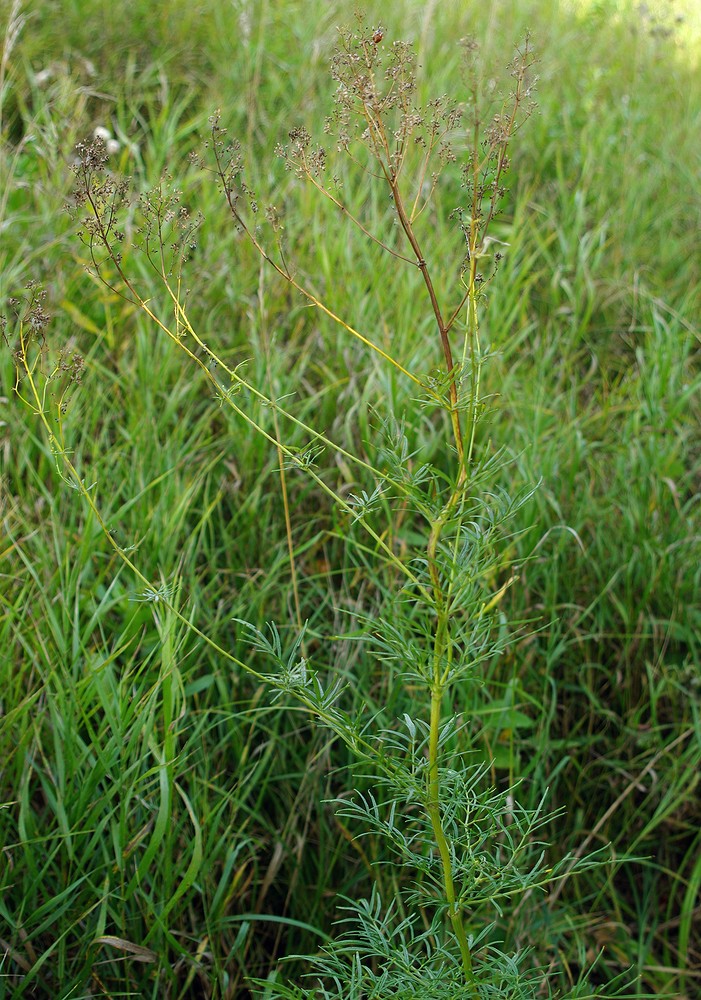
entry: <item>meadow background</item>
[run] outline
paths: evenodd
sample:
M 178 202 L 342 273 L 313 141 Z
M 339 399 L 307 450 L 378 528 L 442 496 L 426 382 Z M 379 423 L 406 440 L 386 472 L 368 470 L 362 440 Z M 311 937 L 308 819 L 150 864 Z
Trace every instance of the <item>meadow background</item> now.
M 495 233 L 509 246 L 488 298 L 482 328 L 494 351 L 483 377 L 495 404 L 484 438 L 508 450 L 504 486 L 541 485 L 519 514 L 510 549 L 521 575 L 504 599 L 507 618 L 534 623 L 454 710 L 477 728 L 495 782 L 519 779 L 522 799 L 567 810 L 545 830 L 552 858 L 611 843 L 614 860 L 506 911 L 501 926 L 508 947 L 528 947 L 563 987 L 592 965 L 594 985 L 629 969 L 627 995 L 698 997 L 701 990 L 701 705 L 699 308 L 701 304 L 701 28 L 693 4 L 588 2 L 407 3 L 366 5 L 369 21 L 418 46 L 422 93 L 461 95 L 455 39 L 472 33 L 496 68 L 504 67 L 528 27 L 538 56 L 538 110 L 513 142 L 508 198 Z M 149 579 L 175 587 L 174 600 L 195 625 L 244 661 L 252 655 L 233 619 L 296 628 L 276 451 L 219 407 L 205 381 L 131 305 L 85 273 L 86 255 L 64 206 L 72 198 L 74 147 L 103 126 L 115 139 L 110 165 L 146 191 L 167 169 L 205 220 L 188 271 L 190 317 L 230 363 L 246 362 L 249 378 L 285 397 L 341 445 L 374 461 L 379 447 L 375 408 L 411 413 L 423 458 L 440 464 L 445 435 L 412 401 L 412 390 L 269 275 L 235 234 L 222 197 L 188 157 L 206 140 L 212 110 L 240 140 L 253 186 L 287 209 L 287 240 L 333 308 L 425 371 L 439 362 L 418 286 L 407 286 L 406 272 L 370 266 L 365 251 L 273 154 L 299 122 L 320 136 L 334 89 L 327 70 L 338 26 L 352 16 L 351 4 L 284 0 L 37 3 L 0 3 L 4 47 L 0 71 L 0 312 L 30 279 L 45 285 L 51 349 L 81 353 L 86 367 L 63 418 L 67 444 L 111 531 Z M 79 496 L 62 481 L 37 419 L 15 399 L 12 353 L 2 350 L 1 372 L 0 712 L 0 996 L 248 997 L 248 977 L 277 977 L 282 956 L 315 951 L 332 931 L 341 895 L 358 899 L 401 878 L 374 837 L 361 838 L 325 801 L 357 782 L 347 752 L 290 703 L 275 701 L 142 594 Z M 381 617 L 392 581 L 347 555 L 348 520 L 295 475 L 288 483 L 302 613 L 323 668 L 347 681 L 348 708 L 356 700 L 388 724 L 411 708 L 411 694 L 361 645 L 339 640 L 351 612 Z M 429 225 L 434 253 L 451 261 L 456 239 L 448 218 L 456 194 L 448 177 Z M 324 473 L 341 493 L 358 489 L 351 468 L 331 459 Z M 380 232 L 389 206 L 370 194 L 362 211 Z M 293 982 L 305 969 L 293 960 L 283 974 Z

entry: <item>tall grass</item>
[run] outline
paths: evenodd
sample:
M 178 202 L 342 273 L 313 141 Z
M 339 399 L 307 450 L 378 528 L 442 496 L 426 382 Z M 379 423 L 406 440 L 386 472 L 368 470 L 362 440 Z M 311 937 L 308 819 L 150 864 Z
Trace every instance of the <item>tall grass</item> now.
M 281 995 L 279 957 L 313 951 L 334 935 L 341 899 L 398 898 L 408 883 L 375 833 L 358 840 L 360 823 L 325 804 L 352 784 L 367 796 L 373 779 L 351 770 L 353 756 L 299 713 L 293 699 L 271 704 L 266 688 L 227 665 L 227 653 L 263 672 L 235 618 L 256 624 L 308 619 L 306 655 L 346 682 L 345 711 L 375 718 L 379 730 L 415 713 L 416 691 L 398 682 L 395 664 L 352 641 L 347 622 L 392 616 L 394 577 L 360 539 L 351 518 L 286 469 L 290 530 L 285 525 L 273 409 L 254 402 L 248 411 L 274 440 L 246 433 L 133 307 L 84 273 L 85 259 L 61 210 L 71 191 L 74 144 L 104 124 L 122 145 L 110 163 L 148 189 L 167 163 L 187 203 L 207 217 L 188 271 L 190 321 L 225 362 L 278 401 L 294 391 L 295 415 L 373 467 L 387 461 L 378 411 L 399 413 L 419 464 L 451 468 L 444 423 L 412 401 L 416 392 L 378 356 L 357 348 L 270 275 L 232 232 L 224 206 L 187 158 L 215 105 L 245 142 L 251 184 L 288 206 L 286 237 L 300 260 L 316 260 L 315 289 L 333 309 L 419 373 L 437 364 L 431 318 L 416 317 L 422 279 L 383 268 L 365 243 L 361 256 L 331 213 L 327 219 L 271 150 L 300 115 L 319 133 L 329 91 L 326 65 L 343 11 L 260 3 L 226 21 L 217 4 L 195 21 L 176 4 L 152 28 L 164 48 L 123 59 L 123 46 L 142 33 L 145 10 L 117 11 L 105 35 L 88 29 L 98 4 L 64 11 L 65 35 L 24 28 L 12 48 L 5 72 L 1 290 L 5 298 L 43 270 L 54 339 L 85 358 L 86 372 L 63 418 L 66 447 L 115 542 L 138 564 L 149 585 L 135 583 L 84 502 L 65 488 L 46 438 L 13 399 L 13 359 L 2 360 L 6 420 L 3 453 L 3 777 L 2 970 L 7 995 L 243 995 L 253 979 L 270 977 L 270 996 Z M 547 897 L 507 907 L 496 935 L 513 952 L 532 945 L 535 962 L 550 962 L 550 986 L 567 989 L 586 971 L 595 987 L 626 971 L 629 994 L 693 996 L 698 980 L 698 609 L 698 263 L 694 243 L 698 108 L 697 52 L 678 26 L 665 38 L 641 14 L 609 7 L 530 9 L 499 4 L 468 22 L 440 4 L 431 13 L 397 6 L 386 37 L 415 39 L 427 78 L 418 80 L 421 96 L 450 90 L 456 66 L 444 40 L 475 31 L 487 59 L 499 64 L 528 20 L 539 50 L 539 112 L 515 142 L 506 206 L 492 233 L 509 246 L 482 305 L 481 336 L 496 352 L 483 369 L 481 393 L 495 396 L 475 447 L 505 447 L 511 458 L 494 485 L 543 482 L 515 515 L 506 549 L 486 583 L 497 592 L 515 562 L 520 578 L 497 605 L 505 620 L 533 622 L 502 658 L 485 664 L 481 686 L 460 685 L 444 708 L 466 721 L 474 752 L 498 789 L 516 783 L 523 808 L 535 808 L 549 788 L 549 809 L 568 808 L 538 834 L 552 843 L 547 863 L 605 844 L 640 859 L 567 878 Z M 345 501 L 373 488 L 341 454 L 320 476 Z M 381 541 L 402 558 L 417 543 L 417 520 L 400 505 Z M 430 218 L 436 260 L 449 253 L 446 219 L 459 193 L 447 183 Z M 386 228 L 389 203 L 360 189 L 357 201 L 374 232 Z M 153 599 L 164 586 L 173 608 L 217 642 L 219 653 Z M 285 424 L 285 445 L 303 455 L 305 433 Z M 284 981 L 301 984 L 307 963 L 285 964 Z M 160 294 L 145 270 L 138 275 L 145 299 Z M 297 614 L 290 571 L 289 540 L 300 587 Z

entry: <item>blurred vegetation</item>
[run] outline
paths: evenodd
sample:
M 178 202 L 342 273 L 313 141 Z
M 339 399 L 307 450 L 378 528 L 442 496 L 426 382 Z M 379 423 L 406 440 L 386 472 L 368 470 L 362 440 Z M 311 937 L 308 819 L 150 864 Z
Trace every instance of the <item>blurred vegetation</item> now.
M 701 593 L 699 339 L 701 198 L 701 30 L 690 5 L 593 2 L 404 3 L 367 5 L 368 18 L 418 46 L 422 93 L 461 95 L 457 39 L 474 34 L 488 64 L 503 68 L 528 27 L 539 55 L 538 112 L 517 137 L 498 236 L 509 246 L 488 295 L 483 330 L 495 353 L 483 375 L 496 406 L 480 445 L 506 448 L 511 459 L 503 485 L 542 484 L 521 511 L 512 543 L 521 578 L 505 599 L 508 619 L 537 623 L 453 709 L 476 725 L 496 782 L 519 779 L 523 802 L 567 809 L 548 831 L 552 858 L 609 844 L 620 862 L 593 870 L 505 914 L 503 934 L 510 947 L 528 947 L 563 988 L 592 966 L 594 984 L 626 973 L 632 995 L 694 997 L 701 981 L 700 671 Z M 114 139 L 112 165 L 144 191 L 167 170 L 205 220 L 188 273 L 190 316 L 231 365 L 245 361 L 252 380 L 295 395 L 296 409 L 348 449 L 375 461 L 380 445 L 375 410 L 385 404 L 405 418 L 422 460 L 440 463 L 445 439 L 431 415 L 412 404 L 412 390 L 274 279 L 237 238 L 223 200 L 189 158 L 206 140 L 212 110 L 242 143 L 251 183 L 267 200 L 287 208 L 287 241 L 328 301 L 359 329 L 378 331 L 413 368 L 429 371 L 438 361 L 407 274 L 385 270 L 274 156 L 275 145 L 300 121 L 321 138 L 334 86 L 327 72 L 338 24 L 351 17 L 348 4 L 283 0 L 152 4 L 36 0 L 35 5 L 0 3 L 0 31 L 7 25 L 0 81 L 0 311 L 32 279 L 45 285 L 53 344 L 86 360 L 64 421 L 67 444 L 110 529 L 152 580 L 176 581 L 179 608 L 222 647 L 248 657 L 233 619 L 294 621 L 276 450 L 235 422 L 134 307 L 85 273 L 85 251 L 63 206 L 72 199 L 74 147 L 101 127 Z M 37 423 L 15 400 L 12 356 L 1 355 L 0 724 L 0 995 L 245 997 L 248 977 L 276 975 L 283 956 L 316 950 L 332 931 L 339 898 L 368 896 L 373 884 L 397 878 L 373 836 L 359 840 L 324 802 L 352 782 L 349 756 L 290 705 L 283 709 L 139 593 L 84 504 L 63 483 Z M 389 722 L 411 708 L 411 697 L 364 647 L 322 638 L 344 632 L 348 612 L 382 616 L 391 582 L 348 560 L 342 541 L 349 525 L 300 478 L 289 479 L 302 612 L 325 668 L 349 681 L 350 695 Z M 449 218 L 457 194 L 447 182 L 424 229 L 435 257 L 457 244 Z M 349 178 L 342 179 L 378 231 L 390 207 Z M 354 473 L 340 461 L 323 471 L 339 492 L 357 489 Z M 290 961 L 284 974 L 293 981 L 304 969 Z

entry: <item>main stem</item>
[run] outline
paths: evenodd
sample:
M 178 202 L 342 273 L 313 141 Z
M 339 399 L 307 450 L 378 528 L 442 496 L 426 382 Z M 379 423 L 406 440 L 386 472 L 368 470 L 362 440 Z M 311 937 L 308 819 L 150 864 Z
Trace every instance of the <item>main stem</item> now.
M 474 293 L 474 273 L 470 274 L 469 325 L 471 331 L 470 348 L 473 355 L 473 374 L 471 387 L 470 436 L 467 456 L 464 446 L 458 406 L 458 386 L 449 335 L 449 326 L 442 315 L 428 267 L 404 205 L 396 172 L 390 169 L 386 173 L 399 220 L 415 255 L 426 287 L 439 331 L 444 358 L 449 377 L 450 417 L 459 465 L 457 481 L 449 499 L 432 525 L 427 548 L 428 565 L 437 617 L 434 646 L 429 737 L 429 765 L 427 791 L 427 810 L 442 865 L 445 896 L 452 928 L 460 950 L 464 977 L 471 997 L 478 999 L 471 952 L 463 919 L 462 907 L 456 896 L 450 846 L 442 823 L 441 810 L 441 778 L 439 752 L 442 698 L 449 681 L 452 647 L 450 632 L 450 607 L 442 588 L 437 559 L 437 551 L 442 531 L 462 497 L 469 464 L 472 460 L 477 413 L 478 383 L 475 378 L 474 365 L 476 350 L 476 303 Z
M 439 738 L 441 719 L 441 706 L 447 672 L 443 661 L 450 656 L 449 613 L 444 607 L 439 614 L 435 639 L 429 739 L 429 764 L 427 798 L 427 809 L 442 864 L 445 893 L 451 925 L 460 949 L 464 976 L 472 997 L 478 997 L 474 976 L 471 952 L 463 920 L 462 910 L 456 896 L 450 847 L 442 823 L 440 804 Z
M 461 904 L 457 900 L 453 876 L 453 865 L 450 847 L 443 827 L 440 807 L 441 793 L 439 746 L 442 699 L 449 682 L 452 657 L 452 642 L 450 632 L 450 604 L 443 589 L 437 558 L 438 545 L 443 531 L 462 495 L 462 482 L 467 472 L 462 465 L 459 481 L 438 517 L 432 524 L 427 547 L 427 559 L 437 617 L 434 643 L 429 736 L 429 764 L 427 790 L 427 810 L 442 865 L 445 895 L 448 905 L 451 925 L 460 949 L 464 976 L 472 998 L 478 997 L 473 968 L 472 957 L 464 924 Z
M 468 433 L 467 438 L 467 449 L 465 457 L 465 469 L 470 468 L 473 458 L 476 428 L 478 421 L 478 415 L 481 369 L 481 363 L 476 294 L 476 260 L 474 254 L 471 263 L 468 301 L 466 349 L 469 349 L 471 378 Z

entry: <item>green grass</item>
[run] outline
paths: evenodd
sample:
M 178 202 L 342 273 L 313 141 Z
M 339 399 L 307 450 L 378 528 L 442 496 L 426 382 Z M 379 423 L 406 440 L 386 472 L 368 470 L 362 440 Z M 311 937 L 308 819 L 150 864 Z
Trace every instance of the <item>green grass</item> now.
M 508 951 L 527 947 L 563 989 L 588 970 L 603 990 L 619 974 L 630 984 L 622 995 L 693 997 L 699 991 L 701 885 L 698 777 L 701 760 L 699 438 L 699 155 L 701 33 L 692 13 L 667 36 L 630 4 L 550 2 L 474 6 L 402 3 L 382 14 L 388 38 L 410 38 L 420 47 L 421 93 L 456 92 L 455 38 L 474 32 L 499 67 L 528 25 L 539 57 L 538 111 L 515 138 L 506 205 L 493 233 L 510 245 L 485 301 L 481 334 L 496 353 L 483 372 L 494 410 L 480 429 L 479 446 L 507 449 L 500 484 L 513 492 L 541 479 L 541 486 L 517 514 L 508 556 L 521 568 L 503 603 L 504 620 L 536 623 L 484 668 L 483 684 L 454 691 L 449 708 L 463 718 L 497 788 L 517 779 L 523 805 L 567 810 L 545 828 L 550 860 L 611 843 L 615 862 L 568 878 L 546 895 L 506 907 L 498 932 Z M 297 631 L 276 450 L 213 400 L 211 387 L 134 307 L 85 273 L 86 254 L 63 207 L 72 195 L 74 145 L 103 124 L 123 143 L 113 163 L 145 190 L 166 167 L 204 223 L 187 275 L 190 319 L 223 359 L 277 398 L 293 393 L 295 414 L 371 464 L 381 463 L 378 413 L 402 413 L 417 459 L 447 470 L 451 460 L 440 415 L 414 405 L 415 389 L 266 272 L 234 231 L 222 197 L 187 157 L 206 138 L 212 109 L 242 141 L 253 185 L 288 213 L 287 239 L 317 292 L 347 320 L 422 373 L 439 363 L 417 273 L 388 269 L 382 253 L 357 240 L 272 154 L 300 120 L 320 135 L 333 90 L 326 65 L 348 5 L 259 1 L 247 6 L 171 3 L 158 14 L 145 4 L 61 3 L 44 1 L 22 10 L 29 18 L 8 58 L 4 83 L 0 172 L 0 302 L 36 278 L 47 287 L 51 343 L 85 356 L 86 370 L 63 419 L 67 446 L 109 529 L 152 584 L 169 583 L 176 608 L 225 651 L 261 669 L 235 620 L 278 622 L 287 643 Z M 334 933 L 343 897 L 366 899 L 374 886 L 392 896 L 403 877 L 376 833 L 363 837 L 327 800 L 372 784 L 343 745 L 313 725 L 291 697 L 278 702 L 149 596 L 118 558 L 83 499 L 62 480 L 39 423 L 15 398 L 13 358 L 1 356 L 0 727 L 0 996 L 247 997 L 251 979 L 279 976 L 281 957 L 315 952 Z M 346 544 L 351 520 L 301 476 L 289 475 L 293 547 L 311 653 L 348 684 L 346 710 L 375 713 L 383 726 L 417 710 L 413 694 L 369 646 L 343 639 L 353 615 L 391 617 L 394 579 L 385 565 Z M 448 177 L 424 230 L 433 259 L 455 261 L 460 239 L 447 220 L 460 191 Z M 345 194 L 379 233 L 390 217 L 389 205 L 347 170 Z M 323 481 L 344 497 L 372 486 L 343 459 L 321 467 Z M 128 248 L 125 253 L 160 315 L 167 314 L 160 286 Z M 392 545 L 413 545 L 417 527 L 409 516 L 394 519 Z M 252 402 L 248 411 L 273 435 L 271 407 Z M 285 423 L 285 442 L 303 448 L 302 428 Z M 284 963 L 286 981 L 300 983 L 305 963 Z M 438 276 L 442 290 L 458 282 L 451 264 Z

